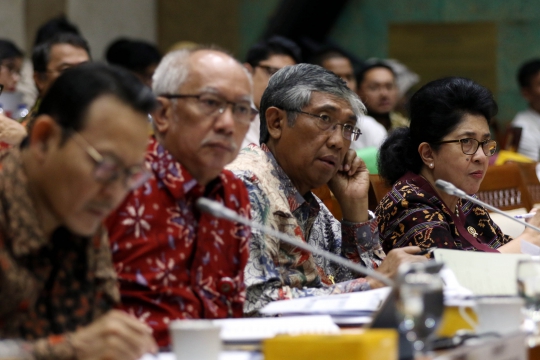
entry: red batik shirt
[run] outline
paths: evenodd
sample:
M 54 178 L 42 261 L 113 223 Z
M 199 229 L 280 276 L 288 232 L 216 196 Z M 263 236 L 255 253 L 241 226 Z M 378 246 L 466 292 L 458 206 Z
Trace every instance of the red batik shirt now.
M 122 300 L 122 308 L 154 328 L 154 336 L 161 347 L 169 346 L 168 322 L 178 319 L 241 317 L 245 293 L 243 273 L 248 257 L 247 243 L 250 232 L 246 226 L 217 218 L 199 211 L 195 206 L 196 200 L 202 196 L 219 202 L 243 216 L 249 216 L 250 210 L 248 193 L 243 183 L 230 172 L 225 170 L 205 187 L 199 185 L 181 164 L 152 137 L 145 158 L 154 175 L 146 184 L 129 195 L 124 202 L 105 222 L 109 231 L 114 263 L 119 277 Z

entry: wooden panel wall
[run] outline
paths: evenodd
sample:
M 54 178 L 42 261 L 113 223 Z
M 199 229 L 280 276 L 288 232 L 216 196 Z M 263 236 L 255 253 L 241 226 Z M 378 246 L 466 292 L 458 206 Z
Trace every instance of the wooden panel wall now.
M 461 76 L 470 78 L 485 86 L 495 93 L 497 92 L 497 27 L 495 23 L 485 22 L 478 22 L 474 23 L 446 23 L 440 24 L 427 23 L 391 24 L 389 31 L 389 57 L 398 59 L 409 66 L 412 70 L 420 75 L 422 85 L 432 80 L 446 76 Z
M 189 1 L 167 0 L 158 0 L 157 20 L 157 33 L 158 43 L 163 53 L 178 41 L 190 41 L 205 44 L 214 44 L 224 48 L 236 54 L 239 47 L 239 16 L 240 0 L 205 0 Z

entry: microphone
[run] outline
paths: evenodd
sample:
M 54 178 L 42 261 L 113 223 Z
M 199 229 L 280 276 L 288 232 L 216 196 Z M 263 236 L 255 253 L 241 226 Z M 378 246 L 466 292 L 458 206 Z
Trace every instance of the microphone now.
M 275 230 L 269 227 L 248 219 L 227 208 L 218 202 L 202 197 L 197 200 L 196 205 L 201 211 L 206 212 L 216 217 L 243 224 L 275 237 L 286 243 L 323 257 L 357 273 L 372 277 L 388 286 L 393 286 L 393 281 L 385 276 L 373 270 L 358 264 L 322 249 L 316 248 L 306 243 L 300 241 L 293 237 Z
M 534 230 L 540 232 L 540 228 L 537 227 L 526 222 L 521 221 L 508 214 L 503 211 L 467 194 L 463 190 L 459 189 L 451 183 L 440 179 L 435 181 L 436 187 L 451 195 L 457 196 L 457 197 L 468 200 L 476 204 L 484 207 L 491 211 L 495 212 L 521 224 Z

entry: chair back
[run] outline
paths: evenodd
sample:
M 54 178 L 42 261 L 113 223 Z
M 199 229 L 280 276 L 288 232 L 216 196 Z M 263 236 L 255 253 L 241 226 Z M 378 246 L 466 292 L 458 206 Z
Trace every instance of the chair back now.
M 371 174 L 369 175 L 370 179 L 370 184 L 373 190 L 376 200 L 378 204 L 384 196 L 392 189 L 392 186 L 388 186 L 378 174 Z
M 330 190 L 326 184 L 318 188 L 312 190 L 313 193 L 322 200 L 325 205 L 330 211 L 335 218 L 341 220 L 342 218 L 342 213 L 341 208 L 337 200 Z
M 508 210 L 524 208 L 528 211 L 532 208 L 532 204 L 530 198 L 527 188 L 521 174 L 519 167 L 516 163 L 506 163 L 502 165 L 489 166 L 477 195 L 479 199 L 501 210 Z
M 526 186 L 530 196 L 531 202 L 533 207 L 540 207 L 540 182 L 538 177 L 536 168 L 539 163 L 533 162 L 535 163 L 517 163 L 520 169 L 523 180 Z

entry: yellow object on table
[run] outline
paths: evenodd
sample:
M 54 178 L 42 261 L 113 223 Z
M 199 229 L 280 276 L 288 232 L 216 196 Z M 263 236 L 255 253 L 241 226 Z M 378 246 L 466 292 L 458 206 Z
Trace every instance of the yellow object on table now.
M 347 333 L 327 335 L 298 335 L 294 336 L 284 335 L 269 339 L 263 342 L 263 351 L 265 360 L 315 360 L 319 359 L 346 360 L 398 360 L 398 335 L 396 330 L 390 329 L 370 329 L 363 331 L 359 331 L 355 333 Z
M 460 313 L 459 307 L 455 306 L 447 306 L 444 311 L 442 320 L 437 332 L 437 335 L 441 337 L 450 337 L 455 335 L 458 330 L 474 330 L 471 325 L 464 319 Z M 477 317 L 475 311 L 470 307 L 466 307 L 464 310 L 470 319 L 477 323 Z
M 528 163 L 533 162 L 535 161 L 521 154 L 515 152 L 504 150 L 500 150 L 495 161 L 494 165 L 501 165 L 509 161 Z

